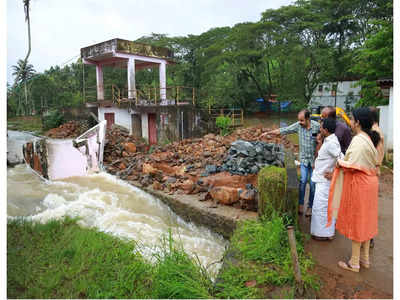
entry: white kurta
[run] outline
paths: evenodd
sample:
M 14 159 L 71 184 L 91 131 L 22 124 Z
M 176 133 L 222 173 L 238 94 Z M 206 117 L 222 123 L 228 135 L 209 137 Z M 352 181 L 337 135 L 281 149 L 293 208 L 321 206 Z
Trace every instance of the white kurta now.
M 316 184 L 315 194 L 312 211 L 311 223 L 311 227 L 310 231 L 312 235 L 319 237 L 332 237 L 335 233 L 335 220 L 333 220 L 331 226 L 326 227 L 327 221 L 328 202 L 330 185 L 331 181 L 324 177 L 324 172 L 332 172 L 336 163 L 337 159 L 343 157 L 338 139 L 335 134 L 332 134 L 325 138 L 324 142 L 319 151 L 315 164 L 315 168 L 313 172 L 312 179 Z

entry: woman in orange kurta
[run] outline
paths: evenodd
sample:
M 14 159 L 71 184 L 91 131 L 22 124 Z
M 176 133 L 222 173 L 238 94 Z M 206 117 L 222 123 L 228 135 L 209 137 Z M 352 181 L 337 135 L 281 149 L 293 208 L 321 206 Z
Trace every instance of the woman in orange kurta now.
M 354 111 L 351 120 L 351 125 L 352 129 L 355 134 L 343 160 L 338 160 L 337 166 L 334 172 L 330 189 L 328 204 L 328 227 L 331 223 L 332 217 L 336 217 L 336 229 L 341 233 L 352 241 L 352 256 L 349 262 L 339 261 L 338 266 L 349 271 L 359 272 L 360 265 L 369 269 L 369 247 L 370 239 L 374 237 L 378 231 L 378 179 L 377 175 L 378 153 L 376 148 L 380 138 L 378 133 L 371 130 L 373 124 L 369 108 L 359 108 Z

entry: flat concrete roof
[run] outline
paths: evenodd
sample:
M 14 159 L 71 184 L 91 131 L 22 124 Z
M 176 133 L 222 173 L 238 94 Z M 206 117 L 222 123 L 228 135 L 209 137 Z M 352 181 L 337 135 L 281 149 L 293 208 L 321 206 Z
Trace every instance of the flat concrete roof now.
M 99 61 L 103 60 L 108 59 L 113 56 L 115 52 L 135 55 L 147 57 L 153 57 L 163 59 L 173 63 L 173 52 L 169 48 L 153 46 L 148 44 L 140 43 L 132 41 L 116 38 L 111 40 L 110 40 L 89 46 L 81 48 L 81 57 L 88 60 Z

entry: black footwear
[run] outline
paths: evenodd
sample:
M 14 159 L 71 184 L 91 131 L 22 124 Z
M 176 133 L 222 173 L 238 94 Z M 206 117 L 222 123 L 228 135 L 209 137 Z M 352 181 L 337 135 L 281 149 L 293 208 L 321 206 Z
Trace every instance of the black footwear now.
M 371 239 L 370 242 L 370 249 L 374 248 L 374 239 Z

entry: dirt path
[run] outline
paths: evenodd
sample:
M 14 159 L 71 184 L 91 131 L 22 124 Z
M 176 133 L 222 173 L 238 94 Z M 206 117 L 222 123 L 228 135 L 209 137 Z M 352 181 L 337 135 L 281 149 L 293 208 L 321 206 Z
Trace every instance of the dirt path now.
M 351 242 L 337 231 L 335 240 L 331 242 L 310 240 L 306 244 L 306 250 L 310 252 L 317 264 L 315 271 L 323 282 L 323 286 L 318 294 L 318 298 L 393 298 L 393 173 L 387 169 L 382 169 L 382 173 L 380 178 L 379 199 L 379 215 L 378 219 L 379 225 L 379 232 L 375 239 L 375 247 L 370 251 L 371 261 L 371 267 L 369 270 L 361 268 L 360 273 L 355 273 L 340 269 L 337 265 L 338 260 L 348 259 L 351 255 Z M 310 233 L 310 220 L 302 216 L 300 222 L 303 232 Z

